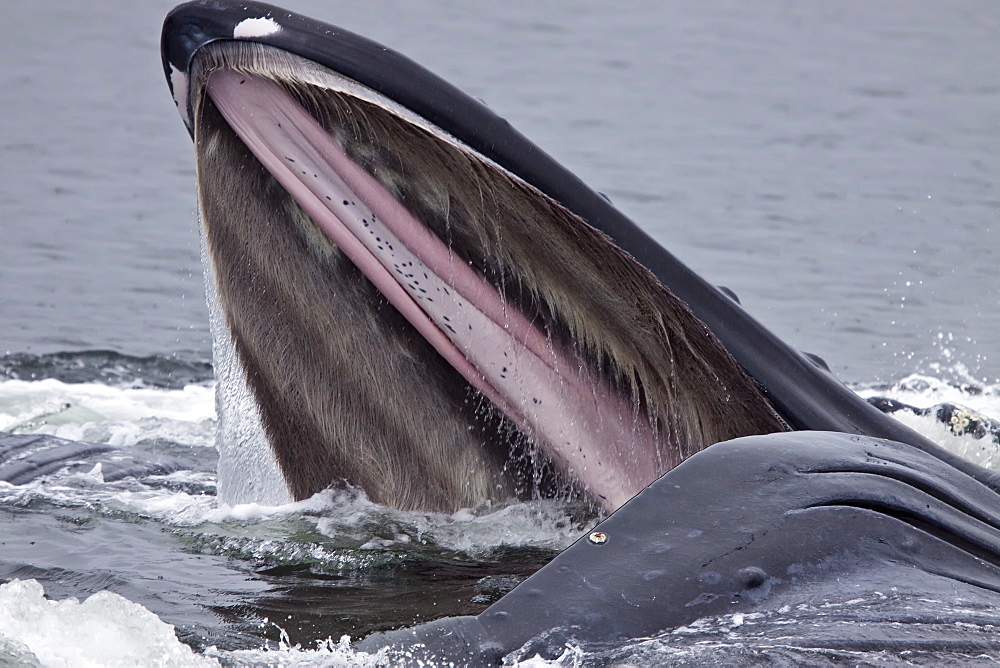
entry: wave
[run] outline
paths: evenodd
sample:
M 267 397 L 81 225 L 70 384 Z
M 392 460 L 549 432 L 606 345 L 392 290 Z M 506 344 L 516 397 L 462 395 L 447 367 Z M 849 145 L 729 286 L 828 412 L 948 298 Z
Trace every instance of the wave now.
M 360 490 L 329 490 L 296 504 L 225 506 L 215 495 L 215 386 L 208 363 L 166 356 L 143 358 L 95 351 L 42 356 L 8 355 L 0 359 L 0 430 L 42 439 L 58 437 L 112 446 L 22 485 L 0 484 L 0 509 L 7 548 L 0 559 L 0 611 L 0 665 L 99 665 L 156 662 L 152 657 L 176 657 L 162 665 L 385 665 L 390 659 L 353 652 L 342 635 L 396 627 L 443 615 L 475 614 L 503 595 L 580 535 L 592 520 L 583 509 L 555 501 L 514 502 L 444 514 L 394 511 L 371 503 Z M 764 646 L 754 634 L 786 629 L 789 615 L 759 620 L 749 616 L 712 620 L 656 638 L 636 641 L 603 657 L 572 649 L 554 662 L 516 656 L 530 665 L 569 665 L 642 659 L 700 663 L 722 658 L 810 660 L 810 651 Z M 919 409 L 954 403 L 987 416 L 1000 416 L 1000 386 L 952 374 L 911 375 L 895 382 L 854 386 L 860 397 L 891 399 Z M 982 464 L 997 466 L 1000 442 L 957 431 L 932 412 L 897 411 L 894 415 L 933 440 Z M 128 623 L 148 634 L 142 644 L 86 631 L 99 623 L 112 630 Z M 139 464 L 158 458 L 184 464 L 167 471 Z M 32 615 L 52 633 L 38 634 L 23 621 Z M 819 608 L 800 618 L 805 624 L 824 619 Z
M 183 353 L 137 357 L 106 350 L 94 350 L 74 352 L 61 352 L 39 355 L 27 353 L 9 353 L 0 357 L 0 379 L 19 380 L 36 380 L 53 379 L 68 383 L 101 383 L 112 386 L 150 387 L 170 389 L 179 389 L 191 384 L 204 383 L 213 379 L 212 364 L 193 354 Z

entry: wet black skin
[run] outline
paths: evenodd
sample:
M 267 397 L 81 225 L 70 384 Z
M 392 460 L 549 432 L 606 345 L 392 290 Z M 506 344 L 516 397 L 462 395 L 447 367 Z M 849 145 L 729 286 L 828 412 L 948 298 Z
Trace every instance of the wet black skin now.
M 917 594 L 940 595 L 944 591 L 993 606 L 1000 605 L 1000 488 L 997 475 L 947 452 L 858 397 L 816 361 L 789 348 L 744 311 L 732 297 L 698 277 L 629 220 L 488 109 L 405 58 L 357 35 L 260 3 L 204 1 L 183 5 L 168 15 L 162 35 L 165 71 L 187 72 L 196 50 L 213 41 L 231 39 L 234 26 L 245 19 L 272 16 L 283 29 L 258 41 L 315 61 L 391 98 L 446 131 L 575 212 L 647 267 L 704 322 L 755 381 L 795 432 L 738 439 L 710 446 L 661 478 L 597 527 L 605 542 L 586 536 L 479 616 L 448 619 L 363 640 L 361 648 L 426 646 L 423 656 L 463 662 L 494 662 L 530 641 L 532 650 L 556 657 L 567 638 L 586 644 L 616 643 L 679 626 L 703 617 L 758 610 L 775 610 L 803 595 L 837 598 L 846 595 L 845 582 L 869 592 L 892 585 Z M 872 639 L 814 636 L 814 646 L 864 649 L 927 646 L 945 649 L 997 650 L 1000 642 L 951 634 L 919 639 L 892 633 Z

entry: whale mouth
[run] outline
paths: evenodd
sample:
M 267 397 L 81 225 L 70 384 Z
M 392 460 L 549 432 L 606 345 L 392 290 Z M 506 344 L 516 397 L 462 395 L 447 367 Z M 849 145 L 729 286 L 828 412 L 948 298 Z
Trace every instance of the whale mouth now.
M 199 50 L 192 70 L 194 122 L 202 218 L 220 304 L 273 451 L 293 495 L 299 499 L 340 480 L 363 487 L 373 500 L 402 508 L 452 509 L 495 498 L 570 490 L 610 512 L 692 453 L 723 439 L 782 430 L 781 420 L 750 379 L 703 324 L 646 269 L 591 226 L 552 199 L 400 105 L 316 63 L 263 44 L 217 41 Z
M 589 370 L 538 329 L 460 256 L 414 217 L 381 183 L 352 160 L 337 141 L 279 84 L 262 77 L 222 68 L 209 75 L 205 91 L 241 140 L 335 245 L 442 358 L 525 435 L 546 445 L 546 453 L 564 469 L 574 471 L 581 484 L 615 509 L 650 482 L 640 472 L 665 470 L 679 463 L 675 456 L 659 463 L 656 427 L 642 409 L 590 376 Z

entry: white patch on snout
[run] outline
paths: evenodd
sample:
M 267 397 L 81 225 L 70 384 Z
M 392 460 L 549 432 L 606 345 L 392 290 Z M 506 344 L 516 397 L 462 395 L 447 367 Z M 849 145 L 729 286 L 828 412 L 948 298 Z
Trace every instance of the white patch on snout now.
M 242 21 L 234 27 L 233 39 L 239 39 L 263 37 L 271 35 L 277 32 L 281 29 L 279 24 L 273 19 L 269 17 L 262 17 L 258 18 L 249 18 Z

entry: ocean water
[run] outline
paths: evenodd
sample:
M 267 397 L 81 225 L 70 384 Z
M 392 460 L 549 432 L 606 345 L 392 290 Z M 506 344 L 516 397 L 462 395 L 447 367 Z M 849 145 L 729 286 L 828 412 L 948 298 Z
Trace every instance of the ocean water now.
M 0 662 L 48 665 L 330 665 L 379 661 L 353 652 L 339 638 L 440 616 L 478 612 L 586 530 L 580 509 L 552 503 L 523 503 L 443 515 L 395 512 L 370 504 L 360 492 L 328 493 L 295 505 L 227 507 L 215 502 L 214 387 L 195 209 L 193 152 L 163 80 L 158 48 L 160 23 L 173 2 L 53 2 L 4 4 L 0 45 L 0 430 L 108 444 L 119 448 L 25 485 L 0 484 Z M 470 5 L 454 2 L 289 2 L 288 7 L 372 37 L 415 59 L 489 105 L 613 202 L 703 276 L 736 290 L 747 309 L 791 344 L 820 355 L 862 396 L 890 396 L 921 407 L 952 401 L 1000 418 L 1000 276 L 993 256 L 1000 247 L 1000 46 L 1000 8 L 991 2 L 775 3 L 763 6 L 742 3 Z M 642 659 L 696 663 L 732 657 L 733 647 L 750 646 L 743 662 L 801 660 L 879 664 L 894 657 L 825 655 L 776 644 L 767 631 L 789 619 L 715 619 L 625 648 L 625 654 L 595 658 L 569 649 L 558 665 Z M 922 433 L 985 465 L 998 467 L 1000 446 L 989 439 L 957 438 L 930 417 L 901 416 Z M 118 478 L 127 458 L 168 462 L 159 470 Z M 788 617 L 814 622 L 820 609 Z

